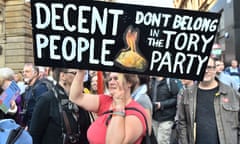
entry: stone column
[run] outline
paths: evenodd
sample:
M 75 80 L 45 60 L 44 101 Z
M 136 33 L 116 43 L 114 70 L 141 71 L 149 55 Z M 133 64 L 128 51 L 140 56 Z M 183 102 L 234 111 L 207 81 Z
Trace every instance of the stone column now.
M 25 2 L 25 0 L 6 0 L 5 3 L 5 43 L 6 41 L 5 48 L 5 66 L 12 68 L 16 71 L 21 70 L 22 70 L 24 63 L 29 62 L 33 62 L 33 58 L 32 37 L 31 16 L 30 2 Z

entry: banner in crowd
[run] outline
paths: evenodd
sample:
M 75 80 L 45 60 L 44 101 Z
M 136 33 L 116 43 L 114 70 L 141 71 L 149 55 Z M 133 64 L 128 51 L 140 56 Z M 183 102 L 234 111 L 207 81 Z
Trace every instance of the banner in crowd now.
M 16 99 L 20 94 L 20 89 L 16 83 L 17 82 L 13 81 L 11 83 L 5 91 L 4 90 L 0 96 L 0 109 L 5 113 L 7 113 L 9 111 L 11 103 L 11 101 L 15 101 Z
M 85 69 L 92 70 L 110 71 L 151 75 L 202 80 L 211 51 L 220 20 L 220 14 L 215 13 L 195 11 L 158 7 L 123 4 L 95 1 L 83 1 L 69 0 L 65 1 L 51 0 L 31 0 L 34 56 L 35 65 Z

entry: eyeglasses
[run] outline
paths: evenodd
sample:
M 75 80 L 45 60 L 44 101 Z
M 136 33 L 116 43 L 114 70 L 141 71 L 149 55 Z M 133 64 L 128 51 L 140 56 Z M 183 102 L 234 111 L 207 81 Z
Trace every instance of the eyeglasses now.
M 20 73 L 24 74 L 22 73 L 30 73 L 32 71 L 30 70 L 24 70 Z
M 223 66 L 223 64 L 216 64 L 216 68 L 218 66 Z
M 112 79 L 113 80 L 117 81 L 118 79 L 118 77 L 116 76 L 114 77 L 109 77 L 108 79 L 109 83 Z
M 208 65 L 206 69 L 209 70 L 215 70 L 216 66 L 212 66 Z
M 78 73 L 74 71 L 69 71 L 67 72 L 63 72 L 65 73 L 69 73 L 75 75 Z

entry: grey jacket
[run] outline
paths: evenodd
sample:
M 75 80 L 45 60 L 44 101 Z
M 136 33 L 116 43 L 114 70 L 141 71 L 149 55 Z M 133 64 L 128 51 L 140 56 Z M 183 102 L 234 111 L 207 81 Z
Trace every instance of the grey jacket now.
M 220 82 L 219 83 L 219 91 L 216 95 L 214 101 L 214 105 L 216 121 L 217 125 L 220 144 L 240 144 L 240 137 L 239 108 L 239 96 L 236 92 L 235 90 L 224 84 Z M 194 84 L 193 86 L 185 90 L 180 94 L 182 94 L 182 98 L 180 103 L 178 107 L 179 113 L 179 123 L 178 127 L 179 137 L 179 143 L 182 144 L 194 144 L 194 134 L 195 130 L 194 125 L 196 110 L 196 98 L 197 94 L 198 84 Z

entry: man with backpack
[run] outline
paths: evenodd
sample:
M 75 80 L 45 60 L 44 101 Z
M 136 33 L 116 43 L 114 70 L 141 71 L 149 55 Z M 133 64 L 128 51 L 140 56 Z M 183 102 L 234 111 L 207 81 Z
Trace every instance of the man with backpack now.
M 175 79 L 168 78 L 162 77 L 154 77 L 156 78 L 152 78 L 151 95 L 153 104 L 153 129 L 157 139 L 158 143 L 163 144 L 169 144 L 173 125 L 174 123 L 174 119 L 176 114 L 177 106 L 177 95 L 179 90 L 177 82 Z
M 34 108 L 35 105 L 40 95 L 41 95 L 45 92 L 48 91 L 48 87 L 46 83 L 39 79 L 39 69 L 32 63 L 26 63 L 24 66 L 23 71 L 23 75 L 24 81 L 28 86 L 26 89 L 24 94 L 23 95 L 23 109 L 22 113 L 23 117 L 23 121 L 26 126 L 30 126 L 31 119 Z
M 91 123 L 92 118 L 90 113 L 82 108 L 71 102 L 68 97 L 71 85 L 74 78 L 78 70 L 74 69 L 58 68 L 53 68 L 53 77 L 57 84 L 53 86 L 52 89 L 42 95 L 38 102 L 36 104 L 33 114 L 29 131 L 32 136 L 34 144 L 88 144 L 87 135 L 87 130 Z M 41 115 L 41 117 L 38 116 Z

